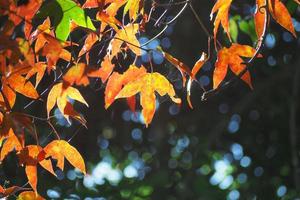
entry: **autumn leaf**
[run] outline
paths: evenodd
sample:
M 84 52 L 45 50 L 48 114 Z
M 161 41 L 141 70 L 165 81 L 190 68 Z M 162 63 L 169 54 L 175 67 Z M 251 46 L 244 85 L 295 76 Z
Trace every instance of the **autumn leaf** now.
M 173 87 L 165 77 L 160 74 L 155 72 L 156 73 L 147 73 L 143 75 L 134 81 L 127 83 L 122 89 L 114 99 L 123 98 L 127 98 L 135 95 L 140 92 L 140 101 L 142 108 L 142 113 L 146 127 L 151 122 L 155 112 L 156 105 L 156 100 L 155 91 L 161 96 L 168 95 L 175 103 L 180 104 L 182 99 L 175 97 L 175 92 Z
M 29 133 L 33 133 L 34 130 L 33 125 L 32 119 L 28 116 L 23 113 L 19 112 L 13 112 L 10 111 L 3 113 L 1 117 L 2 118 L 1 121 L 0 136 L 4 136 L 5 137 L 9 135 L 9 132 L 11 128 L 13 131 L 17 136 L 21 143 L 22 145 L 24 142 L 24 137 L 23 139 L 24 131 L 25 130 L 29 132 Z
M 129 14 L 129 18 L 134 21 L 136 20 L 140 9 L 143 6 L 140 4 L 143 4 L 143 0 L 127 0 L 127 2 L 124 8 L 123 14 L 123 18 L 128 12 Z
M 69 61 L 71 60 L 71 54 L 66 50 L 63 48 L 69 46 L 71 43 L 67 42 L 62 42 L 56 38 L 54 33 L 51 29 L 50 24 L 51 26 L 50 18 L 48 17 L 42 24 L 38 26 L 36 30 L 31 34 L 30 39 L 31 44 L 35 41 L 35 52 L 39 53 L 47 58 L 48 70 L 49 74 L 50 70 L 55 69 L 55 66 L 59 58 Z M 76 43 L 72 43 L 72 44 L 76 45 Z
M 269 1 L 268 6 L 269 4 L 269 11 L 272 16 L 274 20 L 291 33 L 295 37 L 297 37 L 296 34 L 292 21 L 292 19 L 287 8 L 285 6 L 280 0 L 267 0 Z
M 3 188 L 0 184 L 0 198 L 8 197 L 11 196 L 20 191 L 29 190 L 29 188 L 25 188 L 17 186 L 12 186 L 7 188 Z
M 268 10 L 274 20 L 291 33 L 295 37 L 296 37 L 296 33 L 293 24 L 292 19 L 287 8 L 286 7 L 280 0 L 268 0 Z M 260 41 L 261 39 L 262 41 L 262 37 L 265 33 L 267 24 L 267 11 L 266 13 L 267 0 L 256 0 L 256 9 L 254 17 L 255 27 L 257 35 Z
M 2 95 L 4 95 L 3 99 L 4 97 L 8 101 L 9 105 L 12 108 L 14 106 L 16 97 L 16 92 L 17 92 L 25 96 L 33 99 L 37 99 L 39 96 L 36 90 L 30 81 L 26 81 L 28 80 L 22 75 L 26 73 L 31 69 L 29 68 L 31 67 L 15 66 L 16 67 L 9 66 L 9 68 L 1 78 L 2 88 Z
M 86 171 L 84 161 L 82 157 L 78 151 L 72 146 L 67 142 L 63 140 L 54 140 L 45 147 L 44 150 L 46 153 L 46 157 L 50 157 L 56 160 L 57 160 L 57 167 L 61 169 L 62 171 L 64 168 L 64 159 L 67 159 L 71 164 L 73 166 L 78 169 L 83 173 L 86 174 Z
M 243 59 L 240 57 L 246 57 L 250 58 L 255 54 L 256 50 L 250 46 L 237 44 L 233 43 L 229 48 L 223 47 L 218 53 L 218 55 L 217 60 L 215 64 L 215 69 L 213 75 L 213 88 L 216 89 L 224 79 L 227 73 L 228 69 L 229 67 L 233 73 L 237 75 L 243 71 L 245 69 L 246 65 L 245 66 Z M 252 88 L 251 79 L 249 71 L 248 71 L 240 78 L 248 84 L 250 88 Z M 259 58 L 262 55 L 258 55 Z
M 162 51 L 163 54 L 166 59 L 180 71 L 182 78 L 183 87 L 185 87 L 186 83 L 186 75 L 192 76 L 191 72 L 188 66 L 182 62 L 175 58 L 169 54 L 165 52 Z
M 69 61 L 71 60 L 71 54 L 65 49 L 62 47 L 69 46 L 69 43 L 65 42 L 62 43 L 54 37 L 49 34 L 43 33 L 43 37 L 45 38 L 46 42 L 41 51 L 41 55 L 46 57 L 47 58 L 48 68 L 48 73 L 51 69 L 55 68 L 57 62 L 60 58 L 64 60 Z
M 222 25 L 229 39 L 231 40 L 229 28 L 229 11 L 232 1 L 233 0 L 218 0 L 212 9 L 210 16 L 210 17 L 212 21 L 213 15 L 213 14 L 217 12 L 217 14 L 214 21 L 214 39 L 216 43 L 217 34 L 220 24 Z
M 76 119 L 83 124 L 85 124 L 85 121 L 83 117 L 78 113 L 74 110 L 72 104 L 68 101 L 71 101 L 67 98 L 70 98 L 80 102 L 88 106 L 87 102 L 84 99 L 80 93 L 76 88 L 70 86 L 66 88 L 63 87 L 63 83 L 59 83 L 55 85 L 54 85 L 50 91 L 47 100 L 47 111 L 48 117 L 50 116 L 50 112 L 57 103 L 58 108 L 65 118 L 69 121 L 69 116 L 70 116 Z
M 45 72 L 47 68 L 47 67 L 46 63 L 42 62 L 37 62 L 39 63 L 35 63 L 30 70 L 26 75 L 25 79 L 28 80 L 33 76 L 36 75 L 35 89 L 37 87 L 44 76 Z
M 93 46 L 99 39 L 98 35 L 94 33 L 89 33 L 86 38 L 83 46 L 80 51 L 78 55 L 78 57 L 80 57 L 85 54 L 86 54 L 86 59 L 88 63 L 89 60 L 89 52 L 92 48 Z
M 37 52 L 41 50 L 39 49 L 42 49 L 46 43 L 47 41 L 45 37 L 44 38 L 44 33 L 48 34 L 54 37 L 55 37 L 54 33 L 51 29 L 51 22 L 49 17 L 47 17 L 42 24 L 37 27 L 36 30 L 31 33 L 30 38 L 30 43 L 33 43 L 35 40 L 34 51 Z
M 196 75 L 205 63 L 207 62 L 208 58 L 207 54 L 203 52 L 200 58 L 199 59 L 194 65 L 192 69 L 191 76 L 189 78 L 187 85 L 187 99 L 188 105 L 191 107 L 189 108 L 193 108 L 190 97 L 191 95 L 191 90 L 192 82 L 196 79 Z
M 43 148 L 37 145 L 29 145 L 22 149 L 18 155 L 20 162 L 21 165 L 25 165 L 25 172 L 28 179 L 30 186 L 34 189 L 32 190 L 37 191 L 37 180 L 38 182 L 37 173 L 37 164 L 39 164 L 45 169 L 55 176 L 57 176 L 56 175 L 53 170 L 51 160 L 49 160 L 45 159 L 45 153 L 41 153 L 43 152 Z
M 120 8 L 121 7 L 125 4 L 127 0 L 115 0 L 117 1 L 112 0 L 108 0 L 104 2 L 107 7 L 104 9 L 99 9 L 101 10 L 97 13 L 96 18 L 97 19 L 100 21 L 101 21 L 101 25 L 100 32 L 103 32 L 105 28 L 109 25 L 111 27 L 116 31 L 118 31 L 118 26 L 121 27 L 122 25 L 122 23 L 117 19 L 116 18 L 117 13 Z M 108 7 L 107 4 L 108 4 L 109 4 Z
M 146 73 L 146 69 L 143 67 L 141 67 L 139 68 L 133 65 L 131 65 L 128 69 L 127 71 L 122 74 L 120 74 L 116 72 L 113 73 L 108 80 L 105 90 L 105 108 L 107 109 L 115 100 L 115 98 L 121 90 L 123 86 L 129 83 L 130 82 L 135 80 Z
M 101 63 L 101 68 L 99 70 L 99 76 L 101 79 L 103 83 L 105 83 L 113 71 L 113 70 L 115 66 L 116 65 L 112 64 L 111 60 L 107 54 L 104 58 L 104 59 Z
M 49 3 L 44 4 L 40 10 L 41 15 L 38 17 L 51 16 L 55 19 L 52 20 L 55 22 L 54 26 L 56 27 L 55 32 L 57 39 L 64 41 L 67 39 L 71 31 L 70 26 L 71 21 L 74 21 L 79 25 L 83 27 L 88 28 L 92 30 L 96 30 L 89 16 L 86 15 L 83 9 L 78 6 L 74 1 L 70 0 L 56 0 L 52 1 L 49 1 Z M 58 14 L 56 13 L 61 13 L 62 15 Z
M 112 27 L 115 31 L 118 31 L 118 26 L 121 27 L 122 25 L 122 23 L 117 19 L 113 16 L 109 15 L 105 10 L 103 11 L 99 11 L 97 14 L 97 20 L 101 21 L 102 23 L 101 22 L 101 27 L 100 32 L 103 32 L 106 28 L 108 26 Z
M 12 129 L 10 129 L 7 138 L 6 136 L 6 140 L 3 145 L 1 149 L 0 156 L 0 161 L 4 161 L 3 160 L 9 153 L 15 149 L 17 152 L 22 150 L 22 149 L 24 145 L 24 141 L 22 142 L 20 142 L 20 140 L 14 133 Z
M 125 42 L 128 47 L 138 56 L 141 56 L 141 51 L 139 42 L 136 37 L 136 35 L 138 32 L 139 28 L 139 24 L 135 23 L 136 24 L 129 24 L 123 28 L 117 31 L 116 36 L 115 34 L 114 39 L 111 40 L 109 48 L 110 56 L 112 57 L 116 56 L 119 51 L 120 53 L 120 49 L 123 43 Z
M 49 17 L 47 17 L 42 24 L 38 26 L 36 30 L 31 33 L 30 37 L 30 41 L 32 44 L 34 40 L 35 42 L 35 52 L 38 52 L 44 46 L 47 41 L 45 37 L 44 38 L 44 33 L 48 34 L 54 37 L 55 36 L 53 31 L 49 28 L 51 28 L 51 22 Z
M 96 78 L 101 77 L 101 70 L 96 68 L 90 67 L 84 63 L 77 63 L 69 69 L 65 75 L 63 77 L 64 83 L 63 81 L 65 89 L 66 88 L 71 85 L 75 84 L 79 86 L 81 85 L 86 86 L 89 84 L 89 78 Z
M 88 9 L 93 8 L 103 7 L 105 4 L 106 0 L 86 0 L 84 4 L 83 3 L 82 8 L 90 8 Z
M 267 22 L 267 17 L 266 19 L 267 13 L 265 8 L 266 4 L 266 0 L 256 0 L 256 8 L 254 17 L 255 27 L 256 33 L 259 40 L 262 40 L 262 36 L 265 34 Z
M 44 198 L 35 192 L 31 191 L 27 191 L 23 192 L 19 194 L 17 200 L 45 200 Z
M 28 0 L 27 4 L 17 5 L 18 4 L 14 1 L 9 1 L 9 9 L 8 15 L 9 13 L 9 18 L 15 25 L 16 26 L 20 24 L 24 19 L 25 22 L 24 30 L 25 36 L 25 38 L 29 38 L 30 33 L 32 29 L 32 24 L 31 22 L 36 13 L 39 9 L 43 1 L 41 0 Z
M 136 113 L 136 96 L 135 95 L 127 98 L 127 103 L 132 113 L 133 112 L 135 115 Z

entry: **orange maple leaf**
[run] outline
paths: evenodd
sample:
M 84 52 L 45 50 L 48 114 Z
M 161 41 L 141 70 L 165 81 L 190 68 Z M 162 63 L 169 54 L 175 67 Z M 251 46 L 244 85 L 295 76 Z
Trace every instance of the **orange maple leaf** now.
M 49 34 L 45 33 L 43 33 L 44 39 L 45 37 L 46 42 L 41 51 L 41 55 L 46 57 L 47 58 L 48 68 L 48 73 L 51 69 L 55 68 L 57 62 L 60 58 L 64 60 L 69 61 L 71 60 L 71 56 L 70 52 L 63 48 L 64 47 L 68 46 L 71 44 L 68 42 L 62 42 L 62 43 L 59 41 L 54 37 Z
M 97 34 L 92 32 L 93 33 L 89 33 L 86 38 L 83 46 L 80 51 L 78 55 L 78 57 L 80 57 L 85 54 L 86 54 L 86 60 L 88 64 L 89 60 L 89 52 L 92 48 L 95 43 L 99 40 L 99 38 Z
M 55 66 L 59 58 L 69 61 L 71 60 L 71 53 L 64 49 L 64 47 L 69 46 L 70 46 L 71 42 L 62 42 L 56 39 L 53 30 L 51 30 L 50 18 L 46 18 L 46 20 L 40 25 L 37 28 L 30 36 L 30 41 L 32 44 L 35 40 L 35 52 L 39 53 L 47 58 L 48 66 L 48 73 L 51 69 L 55 69 Z M 74 42 L 73 45 L 77 45 Z
M 113 73 L 108 80 L 105 90 L 105 108 L 107 109 L 115 100 L 115 98 L 121 90 L 123 86 L 129 83 L 130 82 L 135 80 L 146 73 L 146 69 L 143 67 L 139 68 L 133 65 L 131 65 L 128 69 L 127 71 L 122 74 L 120 74 L 116 72 Z
M 29 145 L 22 149 L 18 155 L 20 162 L 21 165 L 25 165 L 25 172 L 28 179 L 30 186 L 34 189 L 32 190 L 37 191 L 37 180 L 38 182 L 37 175 L 37 164 L 39 164 L 45 169 L 55 176 L 57 176 L 56 175 L 53 170 L 51 160 L 49 160 L 45 159 L 45 153 L 41 153 L 43 152 L 43 148 L 37 145 Z
M 115 66 L 111 61 L 111 60 L 107 54 L 104 58 L 104 59 L 101 63 L 101 68 L 99 70 L 99 76 L 101 79 L 103 83 L 105 83 L 113 71 L 113 70 Z
M 269 11 L 272 16 L 274 20 L 291 33 L 292 33 L 294 37 L 297 37 L 296 34 L 292 21 L 292 19 L 287 8 L 286 7 L 280 0 L 267 0 L 269 1 L 268 5 L 269 7 Z
M 56 160 L 57 160 L 57 167 L 61 169 L 62 171 L 64 168 L 64 159 L 66 158 L 75 168 L 79 169 L 82 173 L 86 174 L 86 171 L 84 161 L 82 157 L 78 151 L 72 146 L 67 142 L 63 140 L 54 140 L 45 147 L 44 146 L 44 150 L 46 153 L 46 157 L 50 157 Z
M 296 33 L 292 22 L 292 19 L 287 8 L 285 6 L 280 0 L 268 0 L 268 8 L 266 8 L 267 4 L 267 0 L 256 0 L 256 9 L 255 13 L 254 18 L 256 33 L 259 39 L 262 40 L 262 37 L 265 33 L 267 24 L 267 13 L 265 9 L 268 9 L 269 13 L 270 13 L 274 20 L 291 33 L 292 33 L 294 37 L 296 37 Z
M 142 108 L 142 113 L 146 127 L 151 122 L 155 112 L 156 104 L 156 100 L 155 91 L 161 96 L 168 95 L 175 103 L 180 104 L 182 99 L 175 97 L 175 91 L 173 87 L 170 83 L 165 77 L 160 74 L 155 72 L 156 73 L 147 73 L 143 75 L 134 81 L 127 83 L 122 89 L 114 99 L 123 98 L 127 98 L 135 95 L 140 92 L 140 101 Z
M 72 118 L 76 119 L 83 124 L 85 124 L 85 121 L 83 117 L 73 109 L 73 107 L 68 98 L 70 98 L 78 101 L 88 106 L 87 102 L 84 99 L 80 93 L 76 88 L 70 86 L 66 88 L 65 89 L 63 83 L 59 83 L 55 85 L 54 85 L 50 91 L 47 100 L 47 111 L 48 117 L 50 116 L 50 112 L 57 103 L 58 108 L 65 118 L 69 121 L 69 116 L 74 117 Z
M 266 30 L 267 17 L 266 19 L 267 13 L 265 9 L 264 9 L 266 5 L 266 0 L 256 0 L 256 10 L 254 16 L 254 20 L 256 33 L 259 40 L 262 40 L 262 36 L 263 36 Z
M 86 0 L 84 4 L 83 3 L 82 8 L 87 8 L 91 9 L 89 8 L 95 8 L 102 7 L 106 4 L 104 3 L 108 0 Z
M 21 151 L 24 145 L 24 139 L 21 143 L 20 140 L 14 133 L 12 129 L 10 129 L 6 138 L 6 140 L 3 145 L 1 149 L 0 156 L 0 161 L 4 161 L 3 160 L 9 153 L 15 149 L 17 152 Z
M 213 7 L 210 16 L 212 21 L 213 15 L 216 11 L 217 13 L 214 23 L 214 39 L 216 43 L 217 34 L 220 24 L 223 26 L 224 30 L 227 34 L 228 38 L 231 40 L 229 28 L 229 11 L 232 1 L 233 0 L 218 0 Z
M 30 43 L 33 43 L 35 40 L 35 52 L 38 52 L 45 44 L 47 42 L 45 38 L 43 33 L 46 33 L 52 35 L 50 36 L 55 36 L 53 30 L 49 29 L 51 28 L 51 22 L 49 17 L 47 17 L 42 24 L 38 26 L 36 30 L 31 33 L 30 38 Z
M 1 78 L 2 86 L 2 90 L 1 99 L 6 98 L 9 104 L 9 105 L 11 109 L 14 105 L 16 97 L 16 92 L 33 99 L 37 99 L 39 96 L 36 90 L 30 81 L 27 81 L 27 79 L 21 75 L 27 73 L 30 68 L 31 67 L 24 67 L 20 65 L 21 66 L 14 66 L 16 67 L 9 66 L 9 68 Z M 2 95 L 3 93 L 4 97 Z
M 9 2 L 9 8 L 8 10 L 9 18 L 15 25 L 16 26 L 22 22 L 24 19 L 25 21 L 24 31 L 26 39 L 27 38 L 29 38 L 30 33 L 32 29 L 32 23 L 31 21 L 42 4 L 44 2 L 41 0 L 27 0 L 29 1 L 24 4 L 20 5 L 17 5 L 15 1 L 11 1 L 11 0 Z
M 246 66 L 247 65 L 243 64 L 244 60 L 240 57 L 246 57 L 250 58 L 254 55 L 256 51 L 255 49 L 251 47 L 246 45 L 242 45 L 234 43 L 229 48 L 223 47 L 218 53 L 217 60 L 215 64 L 215 69 L 213 75 L 213 88 L 216 89 L 224 79 L 227 73 L 228 68 L 230 68 L 233 73 L 237 75 L 244 70 Z M 252 88 L 251 79 L 249 71 L 248 71 L 240 78 L 244 81 Z M 257 57 L 261 57 L 260 53 Z
M 46 63 L 42 62 L 38 62 L 37 64 L 36 62 L 28 72 L 26 75 L 26 80 L 30 79 L 32 76 L 36 75 L 36 79 L 35 86 L 36 88 L 44 76 L 45 72 L 47 68 L 47 67 Z
M 89 77 L 92 78 L 94 78 L 101 77 L 101 73 L 100 69 L 90 67 L 84 63 L 78 63 L 71 67 L 63 77 L 64 82 L 64 87 L 66 88 L 69 86 L 74 84 L 74 83 L 79 86 L 82 85 L 87 86 L 89 83 Z
M 116 56 L 119 51 L 120 53 L 120 49 L 123 43 L 125 42 L 128 47 L 138 56 L 141 56 L 142 50 L 141 52 L 140 45 L 140 44 L 136 36 L 136 35 L 138 32 L 139 28 L 139 24 L 135 23 L 136 24 L 129 24 L 127 25 L 123 28 L 118 30 L 116 34 L 112 40 L 111 41 L 109 47 L 110 56 Z

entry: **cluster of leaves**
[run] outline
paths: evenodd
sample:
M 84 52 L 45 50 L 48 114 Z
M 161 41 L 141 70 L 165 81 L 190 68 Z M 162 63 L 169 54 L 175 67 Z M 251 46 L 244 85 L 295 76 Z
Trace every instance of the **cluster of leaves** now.
M 67 0 L 44 1 L 40 0 L 17 1 L 11 0 L 0 0 L 0 14 L 4 21 L 1 28 L 0 69 L 1 74 L 0 113 L 1 133 L 0 131 L 1 162 L 5 159 L 10 152 L 15 151 L 20 163 L 25 169 L 29 184 L 35 192 L 28 191 L 22 192 L 19 196 L 20 200 L 31 198 L 42 199 L 37 192 L 37 166 L 39 165 L 55 176 L 54 167 L 63 170 L 65 157 L 75 167 L 85 174 L 85 165 L 82 157 L 78 151 L 66 141 L 61 139 L 51 121 L 52 117 L 51 112 L 56 105 L 66 120 L 75 119 L 85 126 L 87 122 L 82 115 L 75 110 L 71 100 L 75 100 L 89 106 L 77 87 L 90 85 L 91 79 L 100 80 L 105 87 L 104 91 L 105 109 L 109 108 L 116 99 L 125 98 L 131 110 L 135 113 L 137 94 L 142 108 L 142 114 L 146 127 L 150 124 L 155 113 L 157 93 L 161 96 L 168 95 L 175 104 L 181 104 L 181 99 L 177 97 L 174 88 L 168 79 L 157 71 L 151 62 L 146 67 L 135 63 L 145 50 L 149 55 L 154 51 L 160 51 L 169 62 L 181 73 L 183 86 L 187 91 L 187 101 L 192 108 L 190 99 L 192 82 L 198 82 L 196 76 L 206 62 L 210 59 L 211 49 L 204 53 L 192 68 L 182 62 L 160 48 L 154 49 L 144 49 L 145 44 L 140 44 L 138 40 L 138 33 L 147 31 L 147 24 L 151 19 L 151 14 L 155 7 L 160 6 L 156 1 L 148 12 L 145 6 L 147 2 L 142 0 L 88 0 L 81 5 L 77 1 Z M 229 19 L 229 12 L 232 0 L 218 0 L 212 9 L 211 16 L 217 12 L 214 22 L 213 39 L 217 57 L 213 74 L 213 91 L 218 90 L 222 85 L 229 69 L 252 88 L 251 78 L 247 69 L 254 57 L 261 57 L 260 52 L 270 16 L 283 27 L 296 36 L 291 17 L 283 3 L 279 0 L 257 0 L 254 18 L 256 31 L 258 39 L 256 47 L 234 43 L 224 48 L 218 40 L 217 35 L 220 23 L 230 40 Z M 35 126 L 36 117 L 14 109 L 18 95 L 25 96 L 35 101 L 46 99 L 47 118 L 38 118 L 46 122 L 58 138 L 43 146 L 39 144 L 38 135 Z M 27 189 L 22 187 L 13 186 L 8 188 L 0 187 L 0 196 L 5 197 Z M 41 92 L 39 88 L 42 79 L 60 72 L 60 74 L 45 91 Z M 99 46 L 103 47 L 99 54 L 101 62 L 97 65 L 91 64 L 91 51 Z M 84 40 L 72 41 L 70 34 L 78 30 L 84 33 Z M 36 144 L 27 144 L 27 133 L 36 140 Z M 93 9 L 97 12 L 94 17 L 86 15 L 85 10 Z M 15 34 L 21 26 L 23 34 Z M 186 0 L 184 8 L 192 2 Z M 58 8 L 62 12 L 61 16 L 57 14 Z M 67 62 L 68 66 L 62 66 L 62 62 Z M 130 62 L 124 66 L 121 61 Z M 245 64 L 244 58 L 250 58 Z M 56 167 L 51 161 L 56 160 Z M 79 50 L 76 54 L 74 49 Z

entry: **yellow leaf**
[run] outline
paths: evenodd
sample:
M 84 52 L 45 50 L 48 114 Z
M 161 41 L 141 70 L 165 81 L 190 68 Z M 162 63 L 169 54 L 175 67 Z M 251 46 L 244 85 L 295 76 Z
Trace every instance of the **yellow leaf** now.
M 170 83 L 165 77 L 158 73 L 147 73 L 142 76 L 134 81 L 130 82 L 126 85 L 123 88 L 116 97 L 115 99 L 122 98 L 127 98 L 140 93 L 140 100 L 142 108 L 142 113 L 146 127 L 151 122 L 155 112 L 155 98 L 156 100 L 155 91 L 161 96 L 168 95 L 175 103 L 180 104 L 182 99 L 175 97 L 175 91 L 173 87 Z
M 64 158 L 66 158 L 71 164 L 73 166 L 78 169 L 83 173 L 86 174 L 86 171 L 84 161 L 80 153 L 72 146 L 67 142 L 63 140 L 54 140 L 45 147 L 44 150 L 46 153 L 46 157 L 50 156 L 51 157 L 56 160 L 57 160 L 57 167 L 59 167 L 62 171 L 64 168 Z
M 84 99 L 80 93 L 76 88 L 70 86 L 66 88 L 64 88 L 63 83 L 59 83 L 55 85 L 54 85 L 49 93 L 47 100 L 47 113 L 49 118 L 49 116 L 51 111 L 55 105 L 56 103 L 60 111 L 67 120 L 69 120 L 69 116 L 70 116 L 78 120 L 83 123 L 85 121 L 78 113 L 73 110 L 73 106 L 70 103 L 68 98 L 70 98 L 80 102 L 88 106 L 87 102 Z
M 118 94 L 122 88 L 122 87 L 130 82 L 135 80 L 141 76 L 145 74 L 146 74 L 146 70 L 143 66 L 139 68 L 133 65 L 131 65 L 128 69 L 127 71 L 122 74 L 115 72 L 111 75 L 107 83 L 105 90 L 105 107 L 106 109 L 114 102 L 115 98 Z
M 121 45 L 125 42 L 128 47 L 138 56 L 141 56 L 141 53 L 140 44 L 136 36 L 139 30 L 139 24 L 137 23 L 133 24 L 129 24 L 123 28 L 118 30 L 114 38 L 115 39 L 112 39 L 110 44 L 109 47 L 111 53 L 110 54 L 112 57 L 117 55 L 118 52 L 120 52 Z
M 255 54 L 256 50 L 250 46 L 237 44 L 231 44 L 233 45 L 228 48 L 224 47 L 218 52 L 217 61 L 215 64 L 215 69 L 213 75 L 213 88 L 216 89 L 224 79 L 227 73 L 229 67 L 233 73 L 237 75 L 238 75 L 244 70 L 246 66 L 247 65 L 243 64 L 244 60 L 240 57 L 246 57 L 250 58 Z M 249 71 L 248 71 L 240 78 L 248 84 L 250 88 L 252 88 L 251 79 Z M 262 55 L 258 55 L 259 58 Z
M 17 200 L 45 200 L 45 199 L 35 192 L 31 191 L 27 191 L 20 193 L 18 196 Z
M 227 34 L 228 38 L 231 39 L 229 31 L 229 11 L 232 0 L 218 0 L 213 7 L 210 16 L 212 20 L 212 18 L 214 13 L 217 12 L 217 14 L 214 23 L 214 40 L 216 41 L 217 34 L 220 24 L 223 26 L 224 30 Z

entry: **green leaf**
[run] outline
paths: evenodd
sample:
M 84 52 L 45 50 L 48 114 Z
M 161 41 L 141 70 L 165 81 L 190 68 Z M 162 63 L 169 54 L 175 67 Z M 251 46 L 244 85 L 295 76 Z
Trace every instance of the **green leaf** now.
M 44 17 L 50 16 L 52 20 L 52 23 L 55 28 L 56 37 L 61 40 L 64 41 L 67 39 L 70 33 L 70 24 L 72 20 L 74 21 L 80 26 L 91 29 L 92 30 L 96 30 L 90 18 L 85 14 L 84 10 L 79 7 L 74 1 L 70 0 L 55 0 L 45 4 L 40 10 L 37 16 L 41 18 L 46 18 Z
M 251 38 L 252 42 L 254 42 L 258 39 L 257 38 L 255 30 L 255 25 L 253 19 L 248 21 L 244 20 L 239 21 L 239 26 L 240 30 L 246 34 Z
M 235 20 L 234 19 L 230 19 L 229 22 L 230 34 L 233 41 L 233 42 L 237 42 L 238 34 L 238 26 Z
M 296 3 L 294 2 L 296 1 L 290 0 L 286 2 L 286 6 L 290 14 L 294 14 L 296 11 L 298 7 L 298 4 Z

